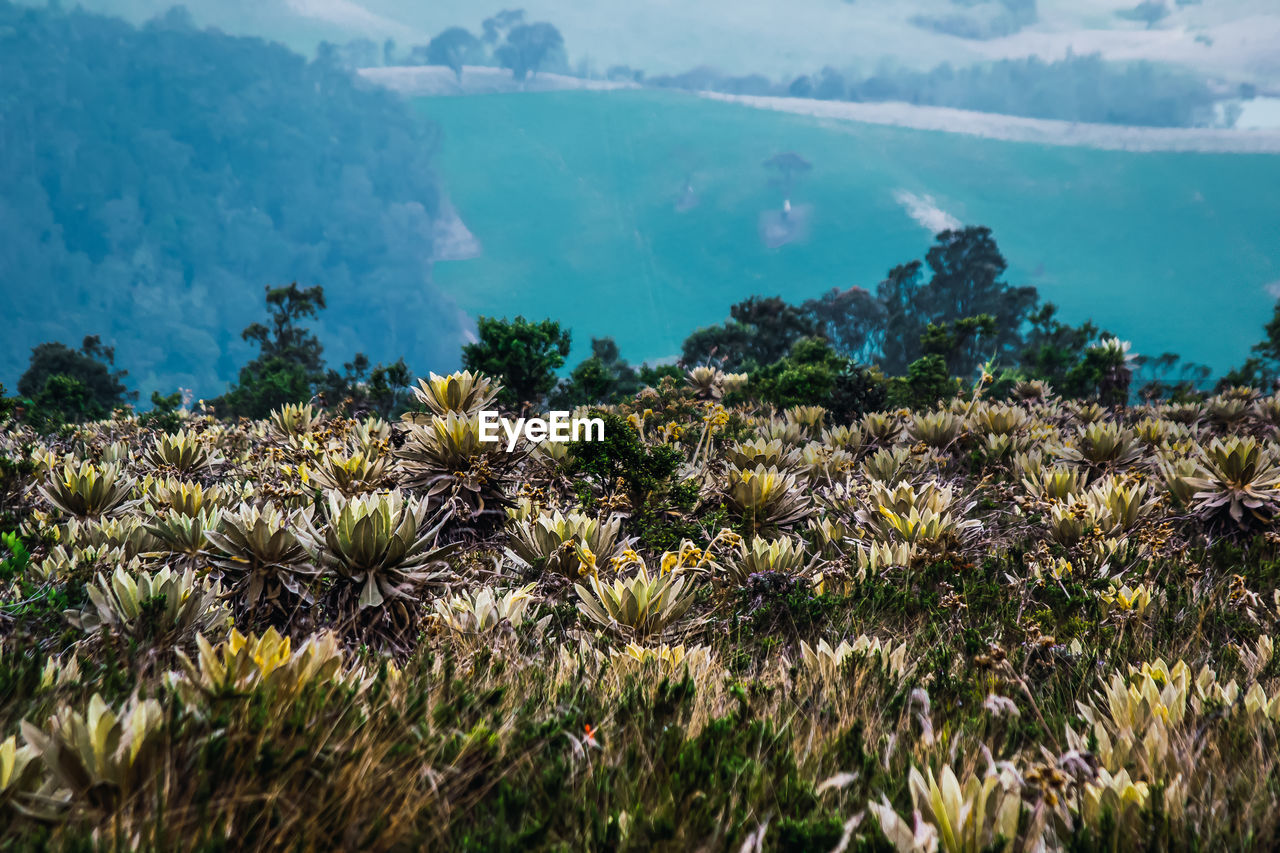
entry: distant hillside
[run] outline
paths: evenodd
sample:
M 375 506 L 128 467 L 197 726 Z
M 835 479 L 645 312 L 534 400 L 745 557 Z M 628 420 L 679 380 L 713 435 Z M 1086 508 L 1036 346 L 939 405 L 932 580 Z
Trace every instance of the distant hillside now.
M 891 103 L 920 111 L 932 107 L 1067 122 L 1155 127 L 1209 127 L 1222 124 L 1213 88 L 1194 74 L 1146 63 L 1107 63 L 1096 55 L 1046 63 L 1034 59 L 975 66 L 959 71 L 945 64 L 928 72 L 884 71 L 866 78 L 848 79 L 828 67 L 817 74 L 773 81 L 760 75 L 732 76 L 702 67 L 677 75 L 646 76 L 632 69 L 614 69 L 611 80 L 544 72 L 519 80 L 506 68 L 466 65 L 456 71 L 443 65 L 413 65 L 358 67 L 362 77 L 408 96 L 465 95 L 581 89 L 666 88 L 781 103 L 780 108 L 797 107 L 824 112 L 875 110 L 878 104 Z
M 85 334 L 100 334 L 143 395 L 184 385 L 206 396 L 222 391 L 250 350 L 237 333 L 261 316 L 264 285 L 322 284 L 331 302 L 317 329 L 336 362 L 362 348 L 374 359 L 393 360 L 402 354 L 419 369 L 455 363 L 466 320 L 431 283 L 434 240 L 444 237 L 447 255 L 465 254 L 468 235 L 449 219 L 431 162 L 438 140 L 430 123 L 410 114 L 395 96 L 266 42 L 194 30 L 180 13 L 141 28 L 79 11 L 63 14 L 0 2 L 0 288 L 5 328 L 0 338 L 0 380 L 12 388 L 35 344 L 56 339 L 76 345 Z
M 361 68 L 358 73 L 371 82 L 408 96 L 448 96 L 585 89 L 592 90 L 610 90 L 624 88 L 635 88 L 637 84 L 593 79 L 543 72 L 525 80 L 516 80 L 509 69 L 467 65 L 458 76 L 452 69 L 442 66 L 397 66 Z
M 231 32 L 273 37 L 311 54 L 319 40 L 394 39 L 400 47 L 423 43 L 451 25 L 478 31 L 481 20 L 506 8 L 523 8 L 530 20 L 550 20 L 562 30 L 572 63 L 584 61 L 601 73 L 612 65 L 628 65 L 652 75 L 678 73 L 703 64 L 729 74 L 763 74 L 772 78 L 811 73 L 827 64 L 845 72 L 871 73 L 884 64 L 927 70 L 945 61 L 960 67 L 984 60 L 1038 56 L 1046 60 L 1098 52 L 1110 60 L 1145 60 L 1173 63 L 1235 82 L 1248 81 L 1274 89 L 1280 86 L 1280 8 L 1274 0 L 1208 0 L 1143 4 L 1138 0 L 791 0 L 723 0 L 624 2 L 593 0 L 431 0 L 186 0 L 197 20 Z M 139 22 L 167 8 L 173 0 L 76 0 L 91 9 L 125 15 Z
M 1280 211 L 1269 188 L 1280 185 L 1280 155 L 1115 152 L 1010 142 L 777 113 L 671 93 L 642 91 L 568 92 L 419 99 L 416 107 L 443 129 L 439 166 L 449 177 L 452 200 L 484 249 L 480 258 L 437 266 L 435 280 L 469 311 L 558 317 L 575 330 L 575 361 L 585 354 L 591 335 L 616 335 L 624 357 L 636 360 L 674 355 L 688 329 L 720 321 L 732 303 L 756 293 L 801 300 L 833 287 L 874 286 L 893 265 L 922 256 L 935 230 L 957 223 L 990 225 L 1010 264 L 1010 282 L 1034 285 L 1073 322 L 1091 317 L 1150 355 L 1172 349 L 1222 371 L 1241 361 L 1275 298 L 1266 285 L 1280 282 Z M 780 219 L 784 192 L 763 161 L 787 150 L 800 154 L 813 168 L 793 180 L 791 230 Z

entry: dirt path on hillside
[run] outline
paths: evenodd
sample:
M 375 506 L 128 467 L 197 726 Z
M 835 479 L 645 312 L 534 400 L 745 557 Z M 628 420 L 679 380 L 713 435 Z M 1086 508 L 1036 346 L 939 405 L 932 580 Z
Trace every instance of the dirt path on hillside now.
M 732 95 L 714 92 L 699 92 L 698 97 L 757 108 L 810 116 L 816 118 L 964 134 L 997 140 L 1139 152 L 1177 152 L 1280 154 L 1280 130 L 1245 130 L 1202 128 L 1164 128 L 1070 122 L 893 102 L 849 102 L 773 96 Z M 509 70 L 467 65 L 460 82 L 450 69 L 436 66 L 404 66 L 360 69 L 359 73 L 366 79 L 410 97 L 455 96 L 523 92 L 635 89 L 635 84 L 543 73 L 524 81 L 514 81 Z
M 998 140 L 1140 152 L 1160 151 L 1181 152 L 1280 154 L 1280 131 L 1195 128 L 1165 128 L 1094 124 L 1020 117 L 940 107 L 922 106 L 894 102 L 862 103 L 784 97 L 732 95 L 703 91 L 700 96 L 708 99 L 821 118 L 966 134 Z

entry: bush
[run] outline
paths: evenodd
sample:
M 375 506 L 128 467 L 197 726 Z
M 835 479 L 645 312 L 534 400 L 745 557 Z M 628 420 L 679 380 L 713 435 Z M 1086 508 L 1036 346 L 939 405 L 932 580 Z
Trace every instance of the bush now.
M 787 356 L 751 374 L 748 391 L 762 401 L 783 409 L 803 404 L 822 406 L 830 411 L 837 422 L 850 422 L 865 413 L 883 407 L 887 393 L 884 378 L 877 369 L 860 365 L 836 353 L 824 338 L 807 337 L 796 340 Z
M 139 417 L 139 424 L 144 427 L 161 431 L 169 434 L 176 433 L 181 428 L 182 422 L 179 412 L 182 404 L 182 392 L 175 392 L 164 397 L 157 391 L 153 391 L 151 397 L 153 409 Z
M 604 441 L 577 441 L 570 445 L 570 475 L 581 478 L 578 488 L 579 497 L 585 506 L 595 506 L 598 501 L 592 486 L 611 502 L 621 497 L 630 510 L 631 524 L 641 542 L 659 552 L 675 547 L 684 538 L 701 539 L 702 526 L 684 520 L 684 515 L 694 508 L 699 492 L 696 483 L 680 483 L 675 476 L 686 458 L 678 446 L 664 444 L 653 447 L 646 445 L 635 428 L 623 417 L 607 413 L 602 415 L 605 424 Z
M 949 399 L 960 391 L 960 382 L 951 377 L 942 355 L 930 354 L 910 363 L 906 376 L 889 379 L 887 401 L 890 408 L 928 409 L 945 399 Z
M 535 323 L 519 316 L 512 320 L 481 316 L 478 321 L 478 341 L 465 345 L 462 355 L 465 369 L 501 379 L 503 387 L 498 399 L 507 406 L 517 408 L 522 404 L 540 402 L 556 385 L 555 370 L 563 365 L 571 345 L 571 333 L 557 322 L 548 319 Z
M 106 418 L 115 408 L 125 405 L 127 400 L 137 398 L 137 392 L 130 392 L 121 381 L 128 371 L 114 369 L 115 349 L 102 345 L 99 336 L 86 336 L 77 351 L 59 342 L 43 343 L 33 349 L 29 366 L 19 380 L 18 390 L 21 395 L 32 400 L 39 415 L 35 422 L 51 428 L 66 422 L 79 423 Z

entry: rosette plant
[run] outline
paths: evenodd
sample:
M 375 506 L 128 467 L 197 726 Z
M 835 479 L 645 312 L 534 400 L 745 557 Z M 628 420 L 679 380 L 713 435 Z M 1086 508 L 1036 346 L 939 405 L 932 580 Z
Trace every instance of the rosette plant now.
M 307 603 L 313 600 L 305 585 L 321 572 L 298 539 L 295 526 L 303 513 L 293 516 L 272 505 L 262 506 L 242 504 L 238 509 L 224 513 L 218 527 L 204 531 L 211 546 L 213 573 L 222 577 L 243 606 L 251 610 L 261 603 L 281 603 L 286 591 Z
M 319 527 L 311 516 L 302 516 L 297 538 L 319 565 L 333 572 L 340 581 L 360 586 L 359 608 L 379 607 L 388 599 L 408 598 L 423 584 L 447 576 L 447 557 L 457 549 L 458 545 L 437 546 L 437 536 L 448 518 L 447 512 L 430 513 L 426 499 L 406 499 L 398 489 L 389 493 L 349 497 L 330 491 L 326 504 L 327 523 Z
M 1199 461 L 1205 475 L 1188 479 L 1187 483 L 1196 489 L 1193 499 L 1196 512 L 1202 516 L 1209 517 L 1225 511 L 1238 526 L 1247 526 L 1246 510 L 1250 520 L 1267 521 L 1280 510 L 1280 466 L 1272 449 L 1250 436 L 1232 436 L 1226 440 L 1214 438 L 1208 446 L 1201 448 Z

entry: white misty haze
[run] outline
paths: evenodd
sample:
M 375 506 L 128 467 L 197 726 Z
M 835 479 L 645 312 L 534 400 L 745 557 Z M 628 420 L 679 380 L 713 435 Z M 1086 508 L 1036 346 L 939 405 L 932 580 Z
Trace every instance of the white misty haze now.
M 375 34 L 388 38 L 412 38 L 418 34 L 413 28 L 393 18 L 380 15 L 352 0 L 282 0 L 285 7 L 301 17 L 326 22 L 357 33 Z
M 931 235 L 947 230 L 954 230 L 962 227 L 961 221 L 938 206 L 932 195 L 918 195 L 906 190 L 899 190 L 894 193 L 894 198 L 906 211 L 910 217 L 926 229 Z

